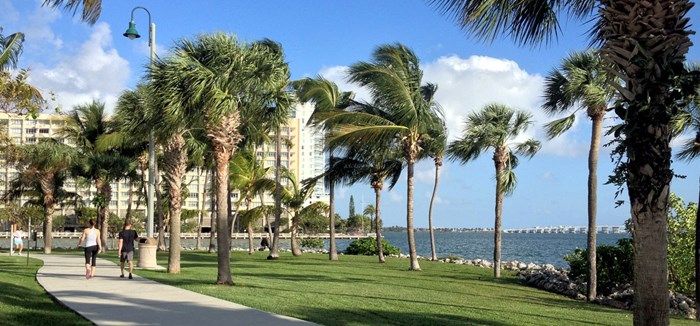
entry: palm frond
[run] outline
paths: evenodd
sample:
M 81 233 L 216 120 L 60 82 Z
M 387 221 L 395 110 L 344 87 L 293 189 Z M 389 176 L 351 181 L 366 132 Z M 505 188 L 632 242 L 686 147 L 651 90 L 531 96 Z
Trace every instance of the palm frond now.
M 700 156 L 700 131 L 698 131 L 695 138 L 691 138 L 684 142 L 679 153 L 676 154 L 677 158 L 683 160 L 690 161 L 695 159 Z
M 541 147 L 541 143 L 534 139 L 529 139 L 524 142 L 516 145 L 515 153 L 526 157 L 531 158 L 538 152 Z
M 572 127 L 575 121 L 576 115 L 576 111 L 570 115 L 560 119 L 552 121 L 546 124 L 545 125 L 545 129 L 547 136 L 550 140 L 559 136 L 568 130 Z
M 24 39 L 24 33 L 14 33 L 7 36 L 2 36 L 2 29 L 0 26 L 0 70 L 4 70 L 16 67 L 19 57 L 22 52 Z
M 501 183 L 500 187 L 503 191 L 504 195 L 509 196 L 513 194 L 516 188 L 517 184 L 517 178 L 514 169 L 510 168 L 503 171 L 499 177 L 497 182 Z

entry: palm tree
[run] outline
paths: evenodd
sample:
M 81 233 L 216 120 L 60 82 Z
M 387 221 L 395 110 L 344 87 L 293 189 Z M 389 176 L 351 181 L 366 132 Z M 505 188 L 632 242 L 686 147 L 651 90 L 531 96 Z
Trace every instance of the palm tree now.
M 462 27 L 484 39 L 491 40 L 502 34 L 510 34 L 518 43 L 533 45 L 549 41 L 559 32 L 558 15 L 565 14 L 588 21 L 591 14 L 598 13 L 597 20 L 591 36 L 601 44 L 601 56 L 614 75 L 620 78 L 619 96 L 616 112 L 624 121 L 620 151 L 626 154 L 627 159 L 617 171 L 621 181 L 627 183 L 635 240 L 634 279 L 635 291 L 634 325 L 669 324 L 668 281 L 666 257 L 667 241 L 666 235 L 669 186 L 672 178 L 669 122 L 672 114 L 687 106 L 688 94 L 695 93 L 694 78 L 683 78 L 689 73 L 683 65 L 690 45 L 690 20 L 687 15 L 693 4 L 690 0 L 669 1 L 661 0 L 640 1 L 634 0 L 581 0 L 551 1 L 545 0 L 523 1 L 502 1 L 495 5 L 485 0 L 431 0 L 445 12 L 453 16 Z
M 316 183 L 311 179 L 301 184 L 290 170 L 285 169 L 284 171 L 284 177 L 287 182 L 287 186 L 282 191 L 282 200 L 285 205 L 292 215 L 290 232 L 291 234 L 291 251 L 294 256 L 300 256 L 302 253 L 297 239 L 298 235 L 298 228 L 301 222 L 301 218 L 300 211 L 303 207 L 304 203 L 311 197 Z
M 102 0 L 44 0 L 42 5 L 54 8 L 61 8 L 66 11 L 71 12 L 74 16 L 82 6 L 80 17 L 82 21 L 86 22 L 92 26 L 100 17 L 102 10 Z
M 6 36 L 2 34 L 4 28 L 0 27 L 0 70 L 5 70 L 16 67 L 19 57 L 22 51 L 22 47 L 24 40 L 24 34 L 19 32 L 13 33 Z
M 545 92 L 543 109 L 550 114 L 571 113 L 567 116 L 551 122 L 546 125 L 547 134 L 550 139 L 559 136 L 570 128 L 574 122 L 578 111 L 584 109 L 592 122 L 591 142 L 589 150 L 588 163 L 588 240 L 587 244 L 589 269 L 588 274 L 588 301 L 596 299 L 597 276 L 596 267 L 596 221 L 597 199 L 597 166 L 602 130 L 603 119 L 607 110 L 607 105 L 613 98 L 615 91 L 611 84 L 611 79 L 599 55 L 591 51 L 574 53 L 562 61 L 559 67 L 550 72 L 545 79 Z
M 275 181 L 267 177 L 269 169 L 264 167 L 259 163 L 254 154 L 247 150 L 243 150 L 236 153 L 231 161 L 229 171 L 230 171 L 229 180 L 232 189 L 237 190 L 240 197 L 239 201 L 244 202 L 246 211 L 251 211 L 252 202 L 255 196 L 261 195 L 266 191 L 272 191 L 276 186 Z M 252 224 L 259 219 L 252 219 L 260 214 L 265 218 L 265 214 L 269 209 L 263 210 L 256 210 L 254 214 L 249 212 L 245 219 L 240 220 L 246 227 L 249 239 L 249 254 L 254 253 L 252 236 L 253 230 Z M 261 202 L 261 206 L 265 206 Z
M 363 210 L 363 215 L 369 216 L 370 220 L 374 220 L 374 218 L 376 214 L 376 210 L 375 205 L 371 204 L 367 204 Z M 372 232 L 374 228 L 374 226 L 373 224 L 370 228 L 370 232 Z
M 407 163 L 407 233 L 410 258 L 410 270 L 421 270 L 417 258 L 413 224 L 414 216 L 413 202 L 414 194 L 414 166 L 423 153 L 422 145 L 430 136 L 430 131 L 438 125 L 442 115 L 440 109 L 433 98 L 437 87 L 432 84 L 422 85 L 422 71 L 419 66 L 419 61 L 413 51 L 400 44 L 379 46 L 373 53 L 373 62 L 360 62 L 351 66 L 349 70 L 349 80 L 369 89 L 373 98 L 373 104 L 362 103 L 347 111 L 334 111 L 325 115 L 327 123 L 335 127 L 328 142 L 331 147 L 345 147 L 350 148 L 369 143 L 389 144 L 394 143 L 401 147 L 404 153 L 404 159 Z
M 71 195 L 63 190 L 64 181 L 69 177 L 68 171 L 75 159 L 75 150 L 53 139 L 46 139 L 35 144 L 21 146 L 13 160 L 20 172 L 17 179 L 12 182 L 4 199 L 15 199 L 27 194 L 39 196 L 37 206 L 43 207 L 43 214 L 45 219 L 43 231 L 44 253 L 49 254 L 52 250 L 53 213 L 55 209 L 55 205 Z
M 440 172 L 440 168 L 443 164 L 444 155 L 447 145 L 447 128 L 443 120 L 440 120 L 434 129 L 430 138 L 425 143 L 426 154 L 433 159 L 435 168 L 435 178 L 434 185 L 430 201 L 428 215 L 428 220 L 431 248 L 431 260 L 437 260 L 435 237 L 433 225 L 433 208 L 437 192 Z
M 331 172 L 336 175 L 336 179 L 349 185 L 359 182 L 368 182 L 375 193 L 375 204 L 367 206 L 364 211 L 366 215 L 369 210 L 369 214 L 374 216 L 374 226 L 376 243 L 378 250 L 378 257 L 380 264 L 385 262 L 382 242 L 381 217 L 381 192 L 383 191 L 385 182 L 389 180 L 389 189 L 393 189 L 399 179 L 403 169 L 402 153 L 400 149 L 386 145 L 378 144 L 372 144 L 367 146 L 350 151 L 334 165 L 335 171 Z
M 229 161 L 236 149 L 241 136 L 238 128 L 240 123 L 240 109 L 246 96 L 256 96 L 260 94 L 276 94 L 286 87 L 289 76 L 288 66 L 283 59 L 281 48 L 273 46 L 267 41 L 248 44 L 239 43 L 233 36 L 221 33 L 202 35 L 193 40 L 186 39 L 179 42 L 172 51 L 172 57 L 168 59 L 173 78 L 172 91 L 167 101 L 167 110 L 172 110 L 174 116 L 183 116 L 193 125 L 204 129 L 214 154 L 217 220 L 218 269 L 217 284 L 233 284 L 230 269 L 230 251 L 227 195 L 228 191 Z M 179 83 L 180 79 L 186 83 Z
M 115 125 L 108 120 L 103 102 L 94 101 L 87 104 L 76 106 L 68 116 L 66 124 L 59 132 L 66 140 L 77 147 L 78 154 L 77 163 L 73 168 L 76 175 L 92 181 L 97 191 L 97 196 L 92 199 L 98 210 L 98 225 L 101 231 L 101 239 L 103 246 L 107 246 L 108 223 L 109 209 L 112 193 L 111 183 L 124 177 L 129 170 L 130 160 L 117 149 L 101 150 L 98 145 L 98 140 L 102 137 L 111 133 L 115 130 Z
M 700 99 L 696 98 L 693 104 L 680 114 L 682 123 L 676 131 L 679 134 L 692 127 L 696 133 L 695 137 L 689 139 L 684 143 L 680 152 L 675 156 L 682 160 L 691 161 L 700 157 L 700 106 L 698 106 L 698 102 Z M 700 285 L 700 228 L 697 226 L 700 225 L 700 209 L 698 209 L 696 213 L 695 246 L 695 283 Z M 697 299 L 700 297 L 700 286 L 696 286 L 695 294 Z M 696 301 L 696 309 L 700 309 L 700 302 Z M 700 321 L 700 314 L 695 317 Z M 700 194 L 699 196 L 698 202 L 700 205 Z
M 530 157 L 534 156 L 540 147 L 540 142 L 533 139 L 529 139 L 521 143 L 513 143 L 515 139 L 528 129 L 532 122 L 532 115 L 523 111 L 517 111 L 502 104 L 491 104 L 486 106 L 480 111 L 469 114 L 466 119 L 463 134 L 460 138 L 449 143 L 448 156 L 453 160 L 457 160 L 464 164 L 479 157 L 484 152 L 488 150 L 494 150 L 493 159 L 496 171 L 496 188 L 493 269 L 494 267 L 494 277 L 500 277 L 501 254 L 501 230 L 502 212 L 504 196 L 513 194 L 517 182 L 514 170 L 518 164 L 518 159 L 516 155 Z
M 308 122 L 309 125 L 313 125 L 326 131 L 326 137 L 333 126 L 327 123 L 322 117 L 326 114 L 335 110 L 342 110 L 350 105 L 354 95 L 350 92 L 341 92 L 338 88 L 336 84 L 320 76 L 313 78 L 306 78 L 296 81 L 293 85 L 296 90 L 299 101 L 304 102 L 312 102 L 314 105 L 314 110 Z M 329 221 L 329 260 L 333 261 L 338 260 L 338 256 L 335 235 L 335 206 L 334 189 L 336 182 L 333 173 L 325 173 L 324 177 L 324 184 L 329 190 L 329 207 L 328 211 Z M 334 155 L 334 150 L 331 148 L 327 148 L 329 155 L 327 163 L 327 171 L 332 171 L 335 160 Z

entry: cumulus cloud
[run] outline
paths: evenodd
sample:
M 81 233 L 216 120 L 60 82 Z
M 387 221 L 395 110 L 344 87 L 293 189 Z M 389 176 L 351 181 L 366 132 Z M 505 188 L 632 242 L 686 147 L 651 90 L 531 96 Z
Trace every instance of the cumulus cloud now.
M 508 105 L 532 113 L 533 117 L 533 127 L 517 141 L 529 138 L 536 138 L 543 142 L 542 152 L 562 156 L 579 156 L 586 153 L 588 144 L 567 133 L 551 141 L 545 141 L 545 135 L 542 125 L 554 119 L 545 114 L 541 109 L 544 78 L 540 75 L 527 72 L 512 60 L 475 55 L 465 58 L 455 55 L 440 57 L 436 60 L 422 64 L 424 72 L 424 81 L 438 84 L 436 99 L 443 109 L 448 128 L 450 141 L 458 138 L 462 130 L 465 117 L 471 112 L 479 110 L 485 105 L 496 102 Z M 319 74 L 337 83 L 341 89 L 356 92 L 359 99 L 370 99 L 369 91 L 346 81 L 347 66 L 335 66 L 322 69 Z M 586 119 L 585 115 L 580 114 L 571 131 L 576 131 Z
M 95 25 L 89 38 L 71 53 L 65 53 L 57 63 L 51 66 L 39 65 L 33 68 L 30 81 L 46 93 L 50 92 L 54 94 L 59 105 L 64 111 L 75 105 L 87 102 L 93 99 L 104 101 L 109 111 L 113 109 L 120 92 L 125 89 L 130 71 L 129 63 L 112 47 L 112 35 L 109 25 L 105 23 Z

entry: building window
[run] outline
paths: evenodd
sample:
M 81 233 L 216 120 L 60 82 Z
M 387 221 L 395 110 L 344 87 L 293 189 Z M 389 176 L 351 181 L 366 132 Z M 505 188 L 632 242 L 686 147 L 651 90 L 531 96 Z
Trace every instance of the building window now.
M 10 120 L 10 125 L 21 125 L 21 120 L 19 119 L 14 119 Z
M 36 143 L 36 138 L 32 137 L 30 138 L 26 138 L 26 142 L 32 144 L 32 143 Z
M 39 133 L 42 134 L 47 134 L 49 133 L 49 129 L 47 128 L 41 128 L 40 130 L 39 128 Z
M 199 198 L 199 193 L 194 192 L 190 192 L 188 198 L 197 199 Z
M 28 128 L 24 131 L 26 131 L 26 133 L 36 133 L 37 131 L 37 129 L 35 128 Z

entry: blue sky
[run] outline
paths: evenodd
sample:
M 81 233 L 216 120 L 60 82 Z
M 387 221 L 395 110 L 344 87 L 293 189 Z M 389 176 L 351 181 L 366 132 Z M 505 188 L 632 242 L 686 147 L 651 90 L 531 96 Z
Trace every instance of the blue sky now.
M 571 51 L 585 49 L 589 43 L 587 32 L 590 26 L 574 20 L 563 21 L 559 40 L 542 47 L 516 47 L 508 37 L 487 44 L 475 41 L 422 1 L 190 1 L 104 1 L 103 15 L 97 25 L 89 26 L 80 22 L 69 14 L 40 7 L 41 0 L 0 0 L 0 24 L 6 32 L 23 31 L 28 36 L 20 66 L 31 68 L 32 82 L 57 95 L 54 104 L 64 110 L 95 97 L 112 105 L 121 90 L 133 86 L 141 77 L 148 59 L 147 34 L 147 16 L 141 11 L 136 13 L 137 27 L 144 37 L 136 41 L 130 41 L 121 35 L 127 27 L 131 8 L 144 3 L 152 13 L 157 27 L 158 54 L 167 56 L 167 49 L 180 38 L 218 31 L 234 33 L 246 41 L 268 37 L 283 44 L 294 78 L 321 74 L 362 95 L 362 90 L 343 81 L 343 68 L 358 61 L 369 59 L 372 51 L 378 44 L 400 42 L 412 47 L 420 58 L 426 72 L 425 79 L 439 84 L 438 99 L 445 109 L 452 137 L 456 137 L 463 116 L 487 103 L 499 101 L 532 112 L 536 121 L 528 136 L 543 139 L 541 125 L 551 119 L 539 111 L 542 77 Z M 505 200 L 503 227 L 547 225 L 586 225 L 586 161 L 590 123 L 581 115 L 575 126 L 565 137 L 546 144 L 541 153 L 531 160 L 523 160 L 517 170 L 519 182 L 516 192 Z M 444 167 L 435 218 L 436 226 L 454 227 L 493 226 L 494 174 L 490 153 L 486 155 L 465 167 L 449 162 Z M 630 215 L 628 206 L 614 207 L 614 187 L 603 184 L 613 167 L 607 148 L 600 153 L 598 224 L 620 224 Z M 432 163 L 426 160 L 417 166 L 416 199 L 416 226 L 426 226 L 429 195 L 432 188 Z M 686 179 L 674 179 L 671 189 L 686 199 L 697 201 L 699 172 L 698 163 L 674 162 L 676 174 L 687 175 Z M 383 195 L 385 225 L 405 225 L 405 179 L 394 190 Z M 372 202 L 374 196 L 367 185 L 339 189 L 338 212 L 346 217 L 349 197 L 352 193 L 358 206 Z M 694 46 L 689 55 L 690 62 L 700 60 L 700 51 Z M 691 12 L 691 22 L 698 22 L 700 11 L 695 7 Z M 615 122 L 609 117 L 606 126 Z

